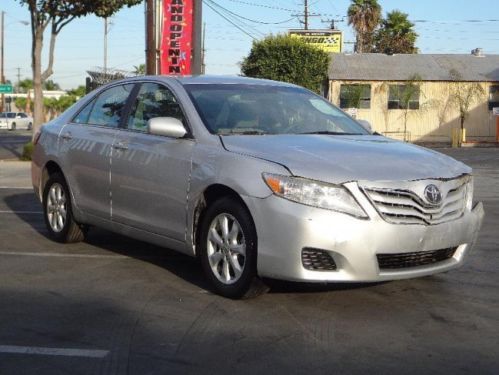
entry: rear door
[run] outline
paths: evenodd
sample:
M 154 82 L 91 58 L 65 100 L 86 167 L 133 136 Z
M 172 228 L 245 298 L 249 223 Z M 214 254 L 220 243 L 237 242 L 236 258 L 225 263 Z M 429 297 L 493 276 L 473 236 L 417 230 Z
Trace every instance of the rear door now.
M 127 102 L 134 85 L 130 84 L 113 86 L 102 92 L 90 102 L 75 116 L 73 120 L 62 129 L 60 136 L 60 154 L 63 169 L 73 194 L 77 207 L 85 213 L 110 220 L 110 167 L 113 143 L 126 108 Z
M 124 129 L 120 130 L 117 136 L 112 156 L 112 176 L 111 181 L 112 203 L 112 220 L 116 222 L 181 241 L 185 240 L 187 194 L 191 165 L 191 156 L 195 141 L 189 137 L 178 139 L 148 134 L 147 120 L 157 117 L 174 117 L 179 119 L 187 126 L 185 117 L 179 104 L 169 88 L 159 83 L 147 82 L 141 84 L 139 91 L 131 106 L 131 110 Z

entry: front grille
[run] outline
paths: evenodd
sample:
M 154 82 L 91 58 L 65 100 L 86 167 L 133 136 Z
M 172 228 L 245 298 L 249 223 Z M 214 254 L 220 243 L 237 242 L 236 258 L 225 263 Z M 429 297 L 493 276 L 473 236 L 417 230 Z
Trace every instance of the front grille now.
M 460 179 L 442 183 L 443 197 L 442 202 L 437 206 L 426 203 L 420 196 L 410 189 L 399 189 L 371 187 L 365 187 L 364 191 L 371 201 L 383 219 L 388 222 L 396 224 L 422 224 L 431 225 L 438 224 L 454 220 L 462 216 L 466 203 L 466 188 L 468 179 Z
M 455 254 L 456 247 L 430 251 L 424 251 L 407 253 L 385 254 L 377 254 L 378 265 L 381 270 L 386 269 L 396 269 L 416 267 L 433 264 L 449 259 Z
M 333 271 L 337 269 L 336 264 L 334 260 L 327 251 L 319 249 L 309 248 L 302 248 L 302 263 L 304 268 L 309 270 L 318 271 Z

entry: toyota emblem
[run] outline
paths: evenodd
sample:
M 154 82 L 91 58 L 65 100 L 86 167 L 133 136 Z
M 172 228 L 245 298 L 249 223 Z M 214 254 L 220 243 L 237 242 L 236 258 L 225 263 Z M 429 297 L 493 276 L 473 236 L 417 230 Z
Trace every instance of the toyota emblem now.
M 424 191 L 424 195 L 427 201 L 432 204 L 434 205 L 438 205 L 442 200 L 442 195 L 438 187 L 432 184 L 431 184 L 427 186 L 426 187 Z

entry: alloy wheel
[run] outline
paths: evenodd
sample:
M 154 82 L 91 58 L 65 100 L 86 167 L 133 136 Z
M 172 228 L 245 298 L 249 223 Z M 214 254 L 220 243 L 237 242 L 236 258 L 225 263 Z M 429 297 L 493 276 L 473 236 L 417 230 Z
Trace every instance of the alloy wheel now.
M 207 242 L 207 252 L 209 264 L 214 275 L 219 281 L 226 285 L 232 284 L 238 281 L 244 271 L 246 256 L 246 248 L 245 237 L 241 226 L 234 216 L 227 213 L 221 213 L 212 220 L 209 228 Z
M 54 183 L 50 188 L 47 199 L 47 214 L 48 222 L 52 230 L 57 233 L 63 230 L 67 220 L 67 205 L 66 196 L 63 187 L 58 183 Z

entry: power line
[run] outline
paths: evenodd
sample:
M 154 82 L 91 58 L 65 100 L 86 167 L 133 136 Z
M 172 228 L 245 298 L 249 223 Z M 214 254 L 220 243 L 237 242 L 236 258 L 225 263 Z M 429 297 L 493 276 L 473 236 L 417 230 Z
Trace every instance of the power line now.
M 234 22 L 238 24 L 241 28 L 245 28 L 247 31 L 251 29 L 254 34 L 258 34 L 263 37 L 265 35 L 264 34 L 254 27 L 245 23 L 242 19 L 243 17 L 233 12 L 232 12 L 220 5 L 215 3 L 213 0 L 205 0 L 208 1 L 228 18 L 229 18 Z
M 241 4 L 258 7 L 262 7 L 264 8 L 278 10 L 290 12 L 296 12 L 299 10 L 295 9 L 292 9 L 280 7 L 273 6 L 255 3 L 245 1 L 237 0 L 228 0 L 228 1 Z
M 254 40 L 257 40 L 257 38 L 241 27 L 217 10 L 214 6 L 210 4 L 209 0 L 203 0 L 203 3 L 209 7 L 210 9 L 216 13 L 221 17 L 238 29 L 245 34 Z
M 291 21 L 295 19 L 295 17 L 290 18 L 282 21 L 276 22 L 267 22 L 250 19 L 235 13 L 217 4 L 215 4 L 219 7 L 223 9 L 227 12 L 235 16 L 236 17 L 243 19 L 250 22 L 267 25 L 274 25 L 283 24 Z

